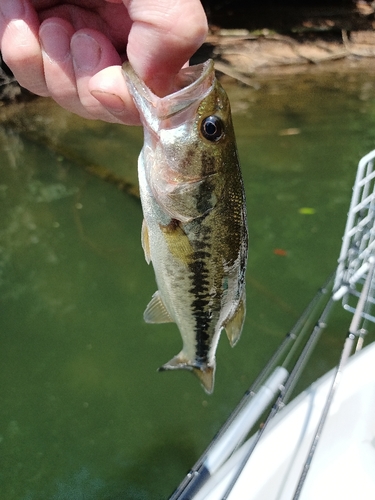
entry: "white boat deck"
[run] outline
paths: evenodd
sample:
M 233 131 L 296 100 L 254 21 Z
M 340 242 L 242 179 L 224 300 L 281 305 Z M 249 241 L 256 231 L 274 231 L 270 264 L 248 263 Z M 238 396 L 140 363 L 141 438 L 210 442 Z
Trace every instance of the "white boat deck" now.
M 342 374 L 342 378 L 336 392 L 308 474 L 299 498 L 303 500 L 375 500 L 375 342 L 367 347 L 350 358 Z M 333 370 L 317 381 L 276 415 L 261 438 L 227 500 L 292 500 L 331 385 L 334 374 Z M 251 444 L 251 438 L 228 461 L 202 488 L 194 500 L 221 500 L 234 474 L 235 466 Z

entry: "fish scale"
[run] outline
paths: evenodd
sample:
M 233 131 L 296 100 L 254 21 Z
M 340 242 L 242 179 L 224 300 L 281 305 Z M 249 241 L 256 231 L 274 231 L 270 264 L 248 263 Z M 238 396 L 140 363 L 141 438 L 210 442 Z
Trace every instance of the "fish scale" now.
M 138 160 L 140 192 L 144 218 L 142 229 L 142 242 L 147 263 L 152 262 L 158 287 L 144 313 L 144 319 L 150 323 L 176 322 L 184 344 L 181 351 L 159 370 L 188 369 L 198 376 L 206 392 L 213 392 L 216 363 L 215 354 L 221 331 L 225 329 L 232 346 L 237 342 L 241 333 L 246 311 L 245 278 L 248 240 L 245 197 L 241 172 L 239 164 L 228 98 L 215 76 L 213 63 L 210 59 L 205 63 L 181 70 L 177 78 L 179 88 L 172 94 L 159 99 L 137 75 L 127 62 L 123 68 L 129 90 L 139 111 L 144 130 L 144 145 Z

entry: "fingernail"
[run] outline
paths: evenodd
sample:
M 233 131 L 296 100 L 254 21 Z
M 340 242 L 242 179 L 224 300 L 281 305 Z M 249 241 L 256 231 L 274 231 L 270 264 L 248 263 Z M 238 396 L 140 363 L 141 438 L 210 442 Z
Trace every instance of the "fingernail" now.
M 69 33 L 60 25 L 49 21 L 41 26 L 39 34 L 43 50 L 50 60 L 57 62 L 62 62 L 69 56 L 70 50 L 70 38 Z
M 8 20 L 15 19 L 22 19 L 25 14 L 25 6 L 23 0 L 2 0 L 0 3 L 0 9 L 5 18 L 10 19 Z
M 121 98 L 114 94 L 99 90 L 92 90 L 91 93 L 102 105 L 112 112 L 117 113 L 122 113 L 125 109 L 125 105 Z
M 81 70 L 91 70 L 96 68 L 100 61 L 101 57 L 101 47 L 94 38 L 86 34 L 77 34 L 72 37 L 71 44 L 71 49 L 74 63 L 75 67 Z

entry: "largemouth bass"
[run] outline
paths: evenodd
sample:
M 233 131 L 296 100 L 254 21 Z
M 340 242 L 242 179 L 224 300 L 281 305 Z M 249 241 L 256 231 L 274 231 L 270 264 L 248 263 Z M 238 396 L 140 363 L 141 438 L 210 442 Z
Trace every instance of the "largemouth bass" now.
M 207 393 L 212 393 L 214 385 L 215 354 L 221 331 L 225 329 L 231 345 L 235 345 L 240 336 L 245 316 L 245 276 L 248 240 L 245 199 L 242 176 L 240 170 L 228 96 L 215 77 L 213 61 L 209 61 L 181 70 L 176 81 L 177 91 L 162 98 L 155 95 L 136 74 L 128 62 L 123 67 L 129 90 L 139 111 L 144 129 L 144 145 L 139 157 L 138 170 L 141 200 L 144 216 L 142 231 L 142 243 L 147 263 L 152 262 L 158 287 L 144 313 L 145 321 L 151 323 L 176 322 L 181 334 L 183 343 L 182 351 L 158 370 L 189 369 L 197 375 Z

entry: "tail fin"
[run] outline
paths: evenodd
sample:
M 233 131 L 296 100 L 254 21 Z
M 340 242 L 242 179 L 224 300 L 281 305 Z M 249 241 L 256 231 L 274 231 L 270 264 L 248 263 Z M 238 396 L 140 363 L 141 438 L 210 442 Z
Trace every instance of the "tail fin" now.
M 246 299 L 245 288 L 236 310 L 234 313 L 224 325 L 231 347 L 233 347 L 238 341 L 241 335 L 246 314 Z
M 215 366 L 212 367 L 207 365 L 206 364 L 205 368 L 192 368 L 193 373 L 198 377 L 200 381 L 202 386 L 207 394 L 213 394 L 214 384 Z
M 158 369 L 158 371 L 162 371 L 182 369 L 188 370 L 193 372 L 199 379 L 204 389 L 207 394 L 212 394 L 214 387 L 214 380 L 216 364 L 215 361 L 211 364 L 206 363 L 202 364 L 195 363 L 188 360 L 182 353 L 180 353 Z

